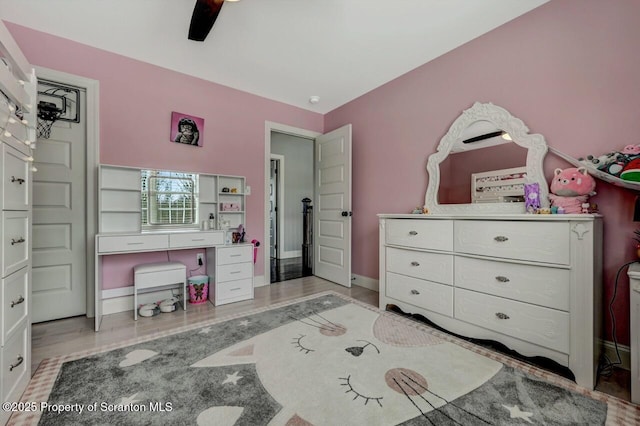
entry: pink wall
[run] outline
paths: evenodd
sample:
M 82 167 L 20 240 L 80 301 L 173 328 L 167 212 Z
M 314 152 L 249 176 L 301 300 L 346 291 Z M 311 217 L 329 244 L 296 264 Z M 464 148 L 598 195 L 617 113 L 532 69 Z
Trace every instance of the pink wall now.
M 315 131 L 322 131 L 323 115 L 297 108 L 101 50 L 6 22 L 7 26 L 31 64 L 98 80 L 100 84 L 100 163 L 246 176 L 248 185 L 252 185 L 252 194 L 247 197 L 247 239 L 264 240 L 264 129 L 266 120 Z M 204 146 L 199 148 L 170 142 L 169 136 L 172 110 L 205 119 Z M 133 283 L 132 264 L 166 258 L 166 252 L 133 256 L 113 256 L 104 265 L 105 289 Z M 195 255 L 173 252 L 172 256 L 183 257 L 188 269 L 196 268 Z M 255 271 L 256 275 L 264 274 L 264 256 L 259 256 Z M 261 249 L 269 245 L 263 242 Z
M 347 123 L 353 123 L 353 224 L 353 272 L 369 277 L 378 277 L 378 242 L 377 213 L 405 213 L 423 204 L 427 181 L 426 160 L 456 117 L 476 101 L 493 103 L 503 107 L 524 121 L 533 133 L 543 133 L 549 145 L 576 157 L 622 149 L 627 143 L 640 144 L 640 56 L 638 52 L 640 4 L 637 0 L 617 0 L 613 2 L 594 0 L 566 0 L 550 2 L 439 58 L 325 115 L 325 132 Z M 611 340 L 608 304 L 613 293 L 616 270 L 625 263 L 636 258 L 632 231 L 640 226 L 632 222 L 634 194 L 598 180 L 596 201 L 605 219 L 604 300 L 601 310 L 606 319 L 606 338 Z M 628 282 L 625 271 L 619 284 L 614 307 L 619 342 L 629 344 Z M 545 160 L 545 172 L 550 179 L 554 167 L 570 166 L 551 154 Z

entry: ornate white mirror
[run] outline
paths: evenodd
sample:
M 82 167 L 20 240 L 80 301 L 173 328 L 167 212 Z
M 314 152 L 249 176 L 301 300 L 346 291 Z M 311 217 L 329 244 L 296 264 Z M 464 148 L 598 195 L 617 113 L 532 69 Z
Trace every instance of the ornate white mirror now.
M 490 103 L 476 103 L 472 107 L 466 110 L 454 121 L 446 135 L 442 138 L 437 148 L 437 152 L 429 156 L 427 164 L 429 179 L 425 200 L 425 206 L 430 213 L 450 214 L 469 213 L 525 213 L 524 192 L 524 184 L 538 183 L 541 207 L 548 207 L 548 186 L 543 173 L 543 161 L 548 148 L 544 137 L 539 134 L 529 134 L 529 130 L 523 122 L 504 109 Z

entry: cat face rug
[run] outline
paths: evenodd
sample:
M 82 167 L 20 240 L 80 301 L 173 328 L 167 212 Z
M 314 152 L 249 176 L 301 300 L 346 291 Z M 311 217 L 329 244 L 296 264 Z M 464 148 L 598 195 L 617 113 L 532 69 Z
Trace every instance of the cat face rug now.
M 529 374 L 514 360 L 459 340 L 419 323 L 330 292 L 257 310 L 252 313 L 184 327 L 164 334 L 87 353 L 67 355 L 43 362 L 25 392 L 23 400 L 46 401 L 53 406 L 73 405 L 85 409 L 64 411 L 45 410 L 34 413 L 19 413 L 11 419 L 17 423 L 53 425 L 92 424 L 163 425 L 167 424 L 230 425 L 348 425 L 493 424 L 603 424 L 614 405 L 616 414 L 632 412 L 608 397 L 590 398 L 593 393 L 556 378 L 563 386 L 550 383 L 555 376 L 530 367 Z
M 415 329 L 404 330 L 403 339 L 398 339 L 393 332 L 394 321 L 369 310 L 349 304 L 335 309 L 296 318 L 291 323 L 237 344 L 195 363 L 193 367 L 205 368 L 245 364 L 254 364 L 258 376 L 265 389 L 283 408 L 273 420 L 275 424 L 284 424 L 297 417 L 311 424 L 342 424 L 346 418 L 351 425 L 398 424 L 448 403 L 482 385 L 499 371 L 502 364 Z M 241 384 L 240 379 L 234 382 L 234 386 Z

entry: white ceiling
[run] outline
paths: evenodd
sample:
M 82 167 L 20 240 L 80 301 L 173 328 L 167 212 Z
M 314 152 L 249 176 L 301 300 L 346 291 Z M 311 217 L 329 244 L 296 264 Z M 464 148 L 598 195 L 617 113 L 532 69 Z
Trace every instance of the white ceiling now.
M 320 113 L 326 113 L 387 82 L 543 4 L 548 0 L 247 0 L 225 3 L 212 31 L 204 42 L 189 41 L 187 36 L 194 0 L 0 0 L 0 19 L 22 25 L 261 96 Z M 320 96 L 318 104 L 309 103 L 310 96 Z

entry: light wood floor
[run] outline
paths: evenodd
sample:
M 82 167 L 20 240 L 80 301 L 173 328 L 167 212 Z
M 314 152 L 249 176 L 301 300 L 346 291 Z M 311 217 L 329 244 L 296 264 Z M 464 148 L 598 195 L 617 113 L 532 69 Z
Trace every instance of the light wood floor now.
M 374 306 L 378 306 L 378 293 L 358 286 L 346 288 L 313 276 L 310 276 L 255 288 L 255 299 L 216 307 L 209 303 L 201 305 L 189 305 L 186 312 L 180 309 L 172 313 L 163 313 L 156 317 L 144 318 L 133 321 L 133 311 L 103 316 L 100 332 L 94 332 L 94 323 L 93 318 L 77 317 L 32 325 L 32 373 L 43 359 L 68 354 L 176 328 L 186 325 L 245 312 L 258 308 L 329 290 L 335 291 Z M 601 377 L 596 389 L 628 401 L 630 400 L 630 376 L 628 371 L 616 369 L 611 377 Z

